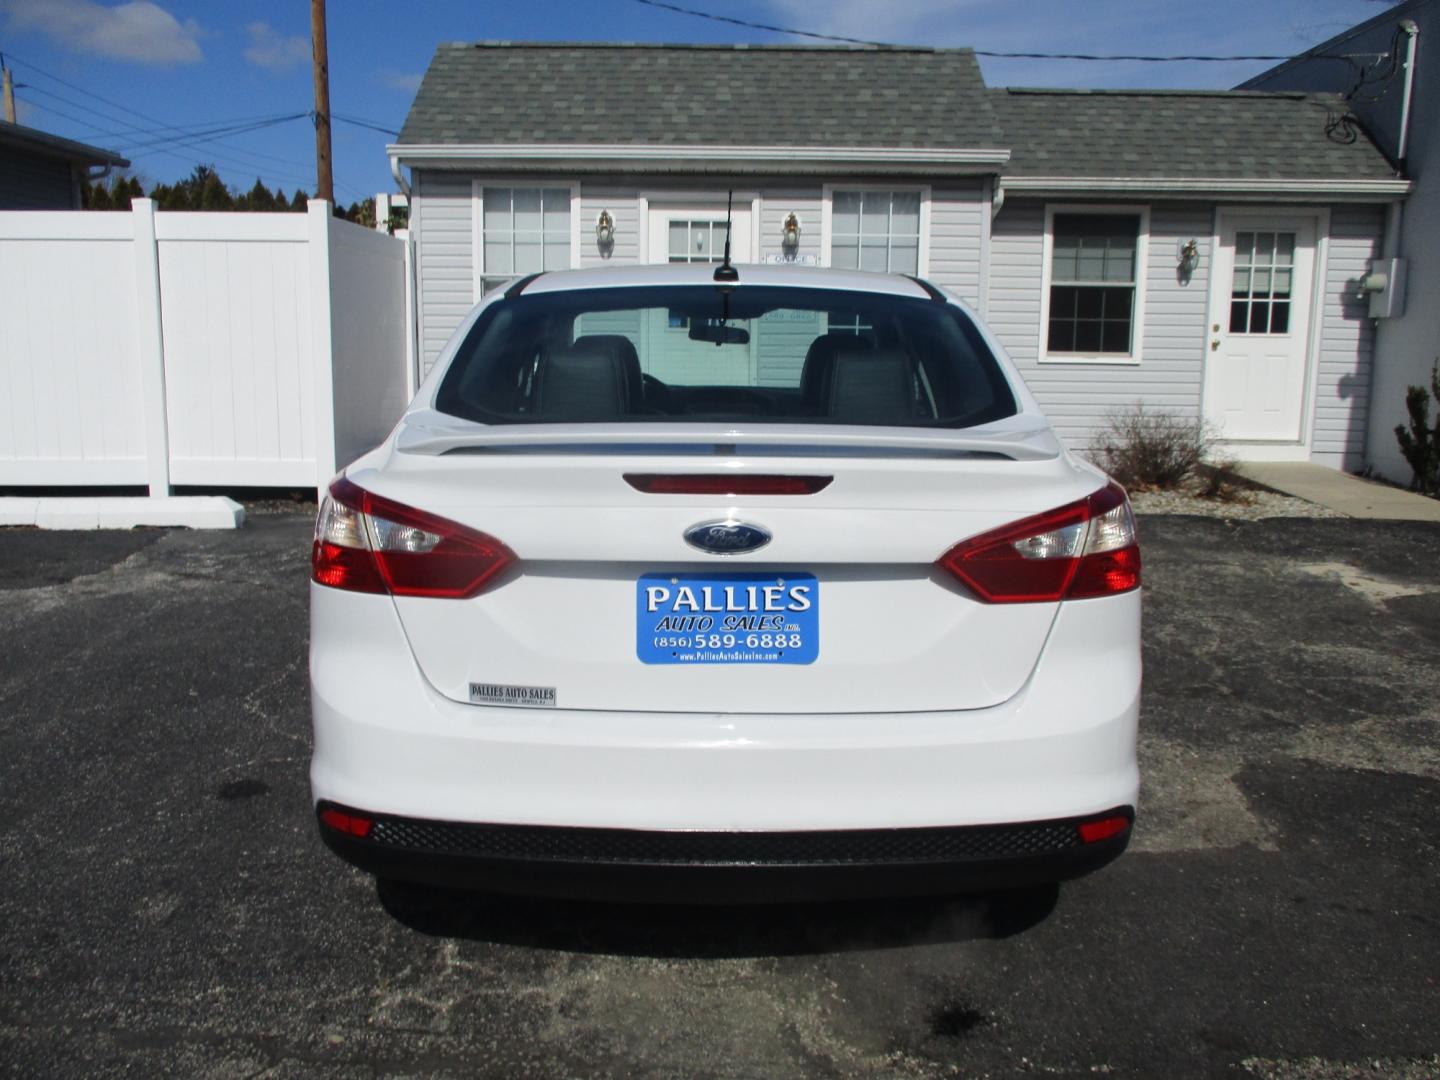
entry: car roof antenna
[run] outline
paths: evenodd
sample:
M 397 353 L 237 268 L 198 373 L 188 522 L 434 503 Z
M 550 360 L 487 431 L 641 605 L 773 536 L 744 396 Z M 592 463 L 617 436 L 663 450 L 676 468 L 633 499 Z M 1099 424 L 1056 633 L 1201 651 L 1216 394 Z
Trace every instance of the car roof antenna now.
M 717 282 L 732 284 L 739 281 L 738 271 L 731 263 L 731 231 L 733 215 L 733 188 L 728 192 L 727 209 L 726 234 L 723 261 L 713 274 L 713 280 Z

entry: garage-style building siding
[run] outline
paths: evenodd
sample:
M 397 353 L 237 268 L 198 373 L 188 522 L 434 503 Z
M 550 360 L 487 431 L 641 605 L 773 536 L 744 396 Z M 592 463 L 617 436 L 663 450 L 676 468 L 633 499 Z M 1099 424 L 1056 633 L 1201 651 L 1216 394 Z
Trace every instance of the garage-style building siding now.
M 1311 460 L 1349 469 L 1363 468 L 1374 331 L 1357 284 L 1380 254 L 1387 206 L 1404 199 L 1410 187 L 1363 133 L 1350 143 L 1328 137 L 1327 126 L 1341 99 L 1303 93 L 996 90 L 986 88 L 970 50 L 854 47 L 627 46 L 483 43 L 439 48 L 391 157 L 410 177 L 422 374 L 481 295 L 515 273 L 719 256 L 727 196 L 733 193 L 736 260 L 846 266 L 919 275 L 951 292 L 985 316 L 1069 446 L 1086 451 L 1114 412 L 1134 404 L 1211 424 L 1234 457 L 1262 460 Z M 756 378 L 790 377 L 766 369 L 759 343 Z M 606 245 L 595 232 L 603 213 L 614 232 Z M 784 236 L 793 214 L 799 237 Z

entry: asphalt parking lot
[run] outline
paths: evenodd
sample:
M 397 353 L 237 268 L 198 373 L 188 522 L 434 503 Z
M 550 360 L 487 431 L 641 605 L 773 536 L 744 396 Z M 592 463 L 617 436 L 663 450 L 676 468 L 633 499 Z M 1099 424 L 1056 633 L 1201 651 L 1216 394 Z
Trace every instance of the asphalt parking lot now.
M 1440 1060 L 1440 526 L 1344 520 L 1141 519 L 1147 579 L 1143 806 L 1132 850 L 1104 872 L 1060 888 L 965 900 L 737 910 L 548 903 L 392 895 L 327 854 L 314 832 L 307 791 L 306 584 L 310 519 L 293 514 L 254 517 L 240 533 L 0 531 L 0 1069 L 16 1076 L 617 1076 L 711 1077 L 1186 1076 L 1438 1076 Z

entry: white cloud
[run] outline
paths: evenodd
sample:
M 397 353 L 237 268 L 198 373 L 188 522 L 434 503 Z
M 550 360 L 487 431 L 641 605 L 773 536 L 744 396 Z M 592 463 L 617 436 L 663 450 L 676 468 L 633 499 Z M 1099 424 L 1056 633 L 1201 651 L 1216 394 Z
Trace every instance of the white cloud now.
M 412 94 L 417 93 L 423 79 L 423 73 L 404 73 L 391 70 L 382 70 L 379 74 L 380 81 L 390 88 L 407 92 Z
M 134 0 L 111 7 L 90 0 L 0 0 L 0 7 L 9 17 L 11 31 L 37 31 L 76 51 L 113 59 L 145 64 L 165 65 L 197 62 L 203 58 L 198 41 L 203 33 L 198 23 L 187 18 L 183 23 L 151 0 Z
M 246 25 L 246 31 L 251 42 L 244 52 L 245 58 L 255 65 L 277 71 L 290 69 L 311 62 L 312 48 L 309 39 L 303 36 L 283 37 L 265 22 L 257 21 Z
M 778 23 L 800 29 L 870 41 L 924 44 L 968 44 L 964 16 L 967 11 L 976 11 L 988 22 L 995 16 L 997 6 L 990 0 L 892 0 L 879 4 L 871 0 L 836 0 L 823 6 L 814 4 L 812 0 L 770 0 Z M 804 39 L 795 37 L 793 43 L 804 44 Z M 826 44 L 812 38 L 810 44 Z

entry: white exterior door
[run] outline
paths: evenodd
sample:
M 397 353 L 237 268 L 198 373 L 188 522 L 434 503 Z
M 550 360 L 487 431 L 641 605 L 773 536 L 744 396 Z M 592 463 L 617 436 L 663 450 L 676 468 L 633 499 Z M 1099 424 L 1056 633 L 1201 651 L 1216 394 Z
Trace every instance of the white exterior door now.
M 676 385 L 737 384 L 754 383 L 757 359 L 753 340 L 749 348 L 730 347 L 721 352 L 709 343 L 689 339 L 689 320 L 681 312 L 652 312 L 642 329 L 642 368 L 665 383 Z M 709 201 L 651 206 L 648 219 L 647 261 L 651 263 L 722 263 L 726 236 L 726 200 Z M 751 260 L 751 211 L 749 199 L 734 207 L 731 229 L 731 263 L 745 263 Z
M 1297 443 L 1302 440 L 1312 297 L 1316 260 L 1317 223 L 1310 217 L 1222 213 L 1212 278 L 1204 386 L 1205 415 L 1222 440 Z
M 722 262 L 725 241 L 726 201 L 722 199 L 717 202 L 709 201 L 681 204 L 652 205 L 649 210 L 647 263 Z M 731 260 L 735 263 L 750 263 L 751 211 L 748 198 L 743 204 L 736 204 L 733 213 L 731 239 Z

